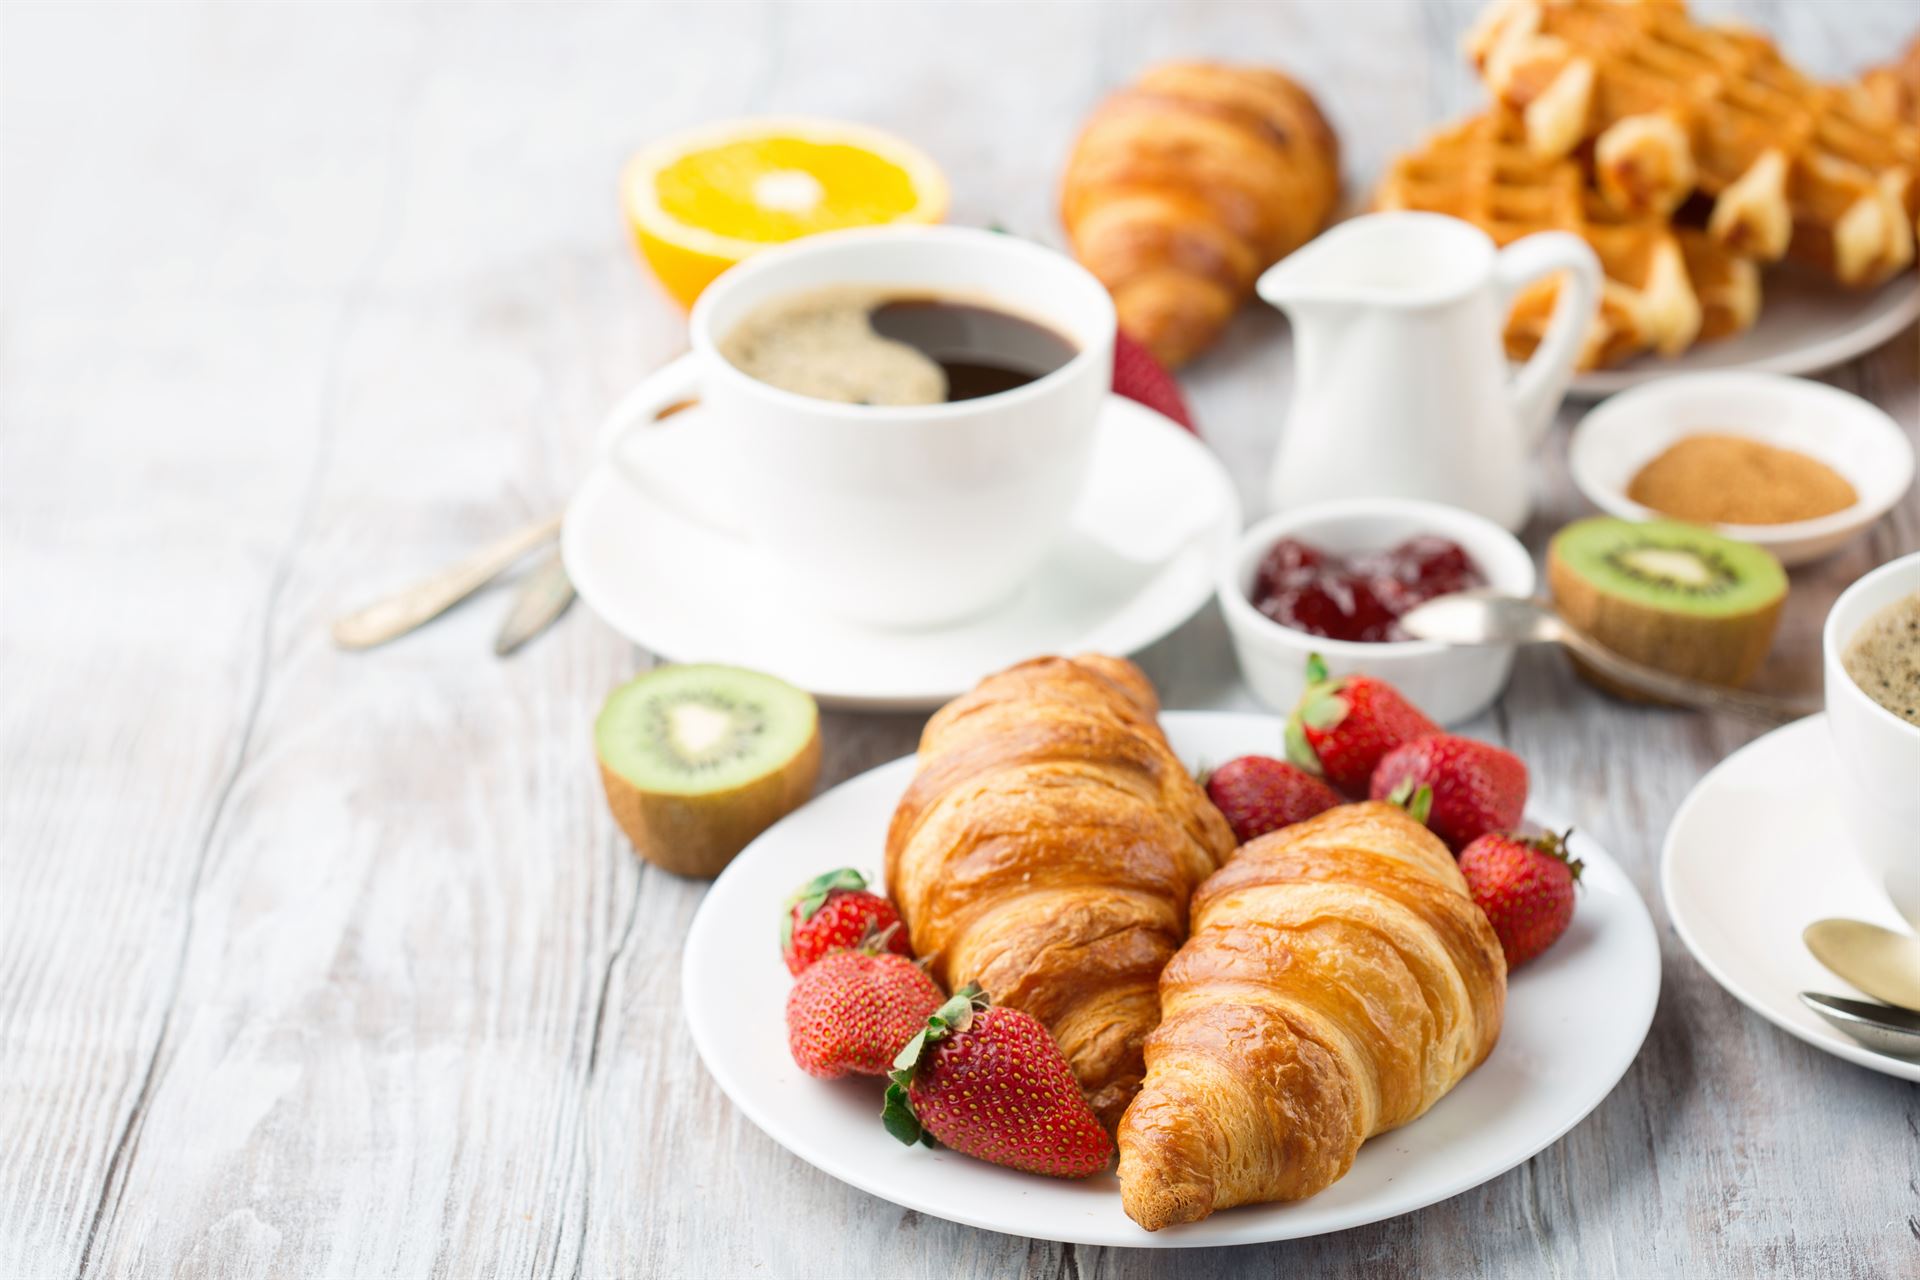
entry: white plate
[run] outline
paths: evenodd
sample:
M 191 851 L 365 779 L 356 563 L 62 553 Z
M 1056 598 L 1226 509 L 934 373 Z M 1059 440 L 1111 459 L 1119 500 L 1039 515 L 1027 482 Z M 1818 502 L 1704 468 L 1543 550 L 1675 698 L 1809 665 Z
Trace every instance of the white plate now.
M 1881 346 L 1920 318 L 1920 276 L 1909 270 L 1870 293 L 1851 292 L 1802 269 L 1786 266 L 1762 274 L 1762 306 L 1753 328 L 1720 341 L 1700 343 L 1672 360 L 1645 354 L 1621 366 L 1576 375 L 1569 394 L 1583 399 L 1602 396 L 1675 373 L 1720 370 L 1806 374 L 1829 368 Z
M 1626 490 L 1639 469 L 1682 437 L 1705 431 L 1737 435 L 1812 455 L 1834 468 L 1854 487 L 1856 503 L 1829 516 L 1775 525 L 1716 525 L 1724 535 L 1765 547 L 1790 568 L 1831 554 L 1877 521 L 1903 497 L 1914 479 L 1914 449 L 1903 429 L 1884 411 L 1857 396 L 1822 383 L 1774 374 L 1716 372 L 1673 376 L 1619 394 L 1590 411 L 1577 426 L 1569 444 L 1569 467 L 1576 487 L 1601 510 L 1628 520 L 1654 519 L 1658 514 L 1626 497 Z
M 1113 1173 L 1075 1182 L 1022 1174 L 939 1150 L 903 1147 L 879 1125 L 880 1083 L 870 1078 L 822 1083 L 793 1066 L 785 1044 L 784 1003 L 791 981 L 772 944 L 773 926 L 791 889 L 819 871 L 846 864 L 877 869 L 890 816 L 915 767 L 906 757 L 835 787 L 775 826 L 745 850 L 711 888 L 691 926 L 683 959 L 683 1002 L 694 1041 L 710 1073 L 749 1119 L 801 1159 L 856 1187 L 922 1213 L 1009 1234 L 1095 1245 L 1185 1247 L 1261 1242 L 1336 1231 L 1411 1211 L 1463 1192 L 1520 1164 L 1570 1130 L 1606 1096 L 1630 1065 L 1650 1025 L 1659 989 L 1659 955 L 1648 913 L 1619 865 L 1588 840 L 1576 835 L 1575 852 L 1587 862 L 1574 923 L 1550 951 L 1513 975 L 1502 1038 L 1489 1059 L 1420 1120 L 1365 1144 L 1347 1177 L 1308 1201 L 1230 1209 L 1196 1224 L 1147 1233 L 1124 1215 Z M 1177 754 L 1188 763 L 1280 749 L 1282 721 L 1267 716 L 1170 712 L 1161 721 Z
M 1872 1053 L 1800 1004 L 1797 993 L 1810 990 L 1866 997 L 1820 965 L 1804 947 L 1800 937 L 1807 924 L 1832 915 L 1863 919 L 1905 932 L 1905 925 L 1844 844 L 1842 819 L 1833 807 L 1841 795 L 1824 713 L 1776 729 L 1725 759 L 1702 779 L 1680 808 L 1669 831 L 1662 858 L 1662 891 L 1671 920 L 1685 946 L 1720 985 L 1759 1015 L 1799 1039 L 1836 1056 L 1902 1079 L 1920 1081 L 1920 1062 Z
M 1214 454 L 1191 434 L 1131 400 L 1111 395 L 1103 412 L 1091 475 L 1075 521 L 1093 536 L 1073 531 L 1016 598 L 986 616 L 932 631 L 873 628 L 825 615 L 788 591 L 777 566 L 749 545 L 685 519 L 621 480 L 605 462 L 594 470 L 568 507 L 561 541 L 566 567 L 583 600 L 608 623 L 637 644 L 671 660 L 723 662 L 773 673 L 833 705 L 864 710 L 925 710 L 952 698 L 995 670 L 1036 654 L 1090 650 L 1131 655 L 1177 628 L 1211 597 L 1215 567 L 1231 546 L 1241 519 L 1233 484 Z

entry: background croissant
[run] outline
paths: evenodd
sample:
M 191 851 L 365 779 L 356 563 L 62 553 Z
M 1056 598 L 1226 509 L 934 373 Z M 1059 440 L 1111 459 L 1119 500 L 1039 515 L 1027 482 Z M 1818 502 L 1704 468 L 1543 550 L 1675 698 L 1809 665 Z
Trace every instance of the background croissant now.
M 920 768 L 891 821 L 885 876 L 918 953 L 948 990 L 976 980 L 997 1002 L 1027 1011 L 1048 1026 L 1102 1122 L 1112 1127 L 1140 1083 L 1143 1041 L 1158 1020 L 1157 982 L 1161 969 L 1185 936 L 1189 894 L 1235 847 L 1231 829 L 1171 752 L 1156 723 L 1157 699 L 1143 674 L 1124 659 L 1088 656 L 1033 660 L 994 675 L 932 716 L 921 739 Z
M 1163 1021 L 1146 1043 L 1147 1080 L 1119 1127 L 1120 1176 L 1125 1211 L 1148 1230 L 1201 1218 L 1231 1205 L 1305 1198 L 1344 1176 L 1365 1139 L 1418 1117 L 1484 1059 L 1500 1034 L 1507 970 L 1499 943 L 1443 843 L 1396 806 L 1376 802 L 1344 806 L 1247 844 L 1194 894 L 1192 936 L 1166 968 L 1160 984 Z
M 1250 295 L 1260 272 L 1313 237 L 1330 217 L 1339 192 L 1337 139 L 1308 92 L 1277 71 L 1199 62 L 1175 62 L 1155 67 L 1099 107 L 1083 129 L 1070 158 L 1062 185 L 1062 216 L 1072 251 L 1113 293 L 1120 327 L 1172 368 L 1216 340 L 1233 312 Z

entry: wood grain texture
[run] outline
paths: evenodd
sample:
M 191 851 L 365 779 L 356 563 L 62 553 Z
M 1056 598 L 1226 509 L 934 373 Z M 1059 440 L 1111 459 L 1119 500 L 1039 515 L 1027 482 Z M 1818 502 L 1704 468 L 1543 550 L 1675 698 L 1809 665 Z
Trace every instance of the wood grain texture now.
M 610 825 L 589 760 L 588 724 L 606 688 L 648 661 L 581 609 L 509 664 L 487 651 L 503 598 L 490 592 L 419 635 L 367 656 L 335 653 L 325 624 L 362 600 L 559 506 L 587 463 L 595 421 L 625 387 L 683 345 L 681 320 L 635 271 L 614 210 L 614 174 L 641 140 L 710 117 L 770 110 L 839 114 L 892 125 L 928 146 L 955 179 L 955 221 L 1000 224 L 1054 244 L 1053 180 L 1083 110 L 1154 57 L 1213 54 L 1276 62 L 1312 83 L 1341 133 L 1350 183 L 1478 95 L 1455 50 L 1474 3 L 767 3 L 537 6 L 446 2 L 429 5 L 13 4 L 0 16 L 5 268 L 0 353 L 0 1275 L 1218 1276 L 1267 1273 L 1696 1276 L 1913 1274 L 1920 1256 L 1920 1089 L 1826 1057 L 1751 1016 L 1684 954 L 1658 900 L 1655 861 L 1667 821 L 1701 772 L 1754 734 L 1744 725 L 1608 702 L 1543 653 L 1523 655 L 1505 701 L 1474 727 L 1530 760 L 1541 807 L 1572 819 L 1617 855 L 1654 911 L 1667 970 L 1652 1038 L 1621 1086 L 1569 1136 L 1504 1178 L 1395 1222 L 1273 1247 L 1177 1253 L 1076 1248 L 999 1236 L 901 1211 L 804 1166 L 738 1116 L 699 1067 L 679 1015 L 679 944 L 703 887 L 637 865 Z M 1185 378 L 1198 416 L 1251 500 L 1287 403 L 1285 325 L 1253 310 Z M 1904 0 L 1701 5 L 1770 26 L 1812 70 L 1836 74 L 1889 52 L 1917 20 Z M 1819 617 L 1853 576 L 1920 543 L 1920 498 L 1911 497 L 1865 541 L 1798 574 L 1770 684 L 1811 683 Z M 1250 707 L 1212 609 L 1142 656 L 1168 707 Z M 920 718 L 828 715 L 824 784 L 911 750 Z M 1912 332 L 1830 378 L 1920 424 L 1920 346 Z M 1584 508 L 1565 477 L 1563 432 L 1541 452 L 1531 546 Z

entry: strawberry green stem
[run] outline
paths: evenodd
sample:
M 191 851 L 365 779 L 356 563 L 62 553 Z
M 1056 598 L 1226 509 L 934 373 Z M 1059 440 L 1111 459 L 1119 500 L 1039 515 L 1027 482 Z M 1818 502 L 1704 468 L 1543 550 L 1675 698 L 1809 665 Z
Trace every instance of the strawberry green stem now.
M 1321 654 L 1312 653 L 1307 661 L 1306 674 L 1307 684 L 1295 709 L 1286 722 L 1284 731 L 1287 757 L 1292 763 L 1316 776 L 1324 776 L 1324 768 L 1306 733 L 1307 728 L 1324 731 L 1332 729 L 1343 721 L 1351 709 L 1349 701 L 1340 696 L 1346 680 L 1333 678 Z
M 970 984 L 956 993 L 927 1019 L 926 1025 L 911 1038 L 895 1057 L 880 1117 L 888 1132 L 904 1144 L 932 1143 L 912 1108 L 908 1090 L 927 1048 L 952 1035 L 966 1031 L 977 1011 L 986 1009 L 991 1002 L 977 984 Z
M 801 921 L 809 921 L 835 890 L 856 891 L 865 889 L 868 882 L 860 872 L 852 868 L 840 868 L 820 874 L 804 884 L 790 896 L 785 905 L 787 909 L 782 916 L 780 929 L 782 950 L 790 944 L 796 907 Z
M 1423 825 L 1427 824 L 1433 801 L 1433 793 L 1430 786 L 1422 785 L 1415 789 L 1413 782 L 1410 778 L 1401 781 L 1387 796 L 1389 802 L 1405 809 L 1413 819 Z

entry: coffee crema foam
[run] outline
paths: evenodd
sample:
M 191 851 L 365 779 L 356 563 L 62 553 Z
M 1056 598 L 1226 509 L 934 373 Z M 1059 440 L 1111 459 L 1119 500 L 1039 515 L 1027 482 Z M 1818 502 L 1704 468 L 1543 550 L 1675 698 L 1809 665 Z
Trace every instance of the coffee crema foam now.
M 876 334 L 870 320 L 875 309 L 896 298 L 899 291 L 857 286 L 839 286 L 811 290 L 774 300 L 755 309 L 717 344 L 721 355 L 737 369 L 760 382 L 796 394 L 839 403 L 892 406 L 928 405 L 944 402 L 948 394 L 947 375 L 939 363 L 913 346 Z
M 1870 697 L 1895 715 L 1920 726 L 1920 592 L 1916 592 L 1882 609 L 1855 633 L 1843 655 L 1842 664 L 1850 678 Z

